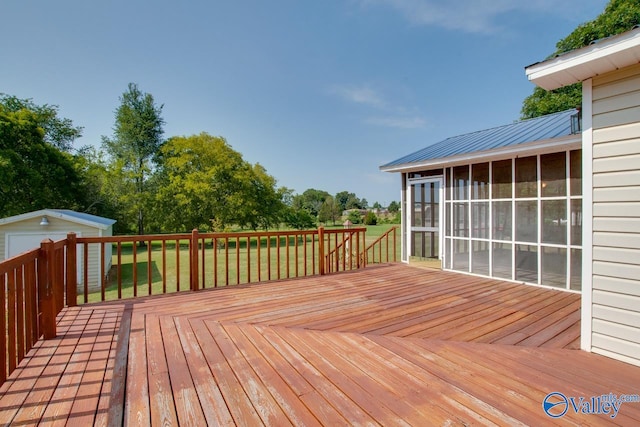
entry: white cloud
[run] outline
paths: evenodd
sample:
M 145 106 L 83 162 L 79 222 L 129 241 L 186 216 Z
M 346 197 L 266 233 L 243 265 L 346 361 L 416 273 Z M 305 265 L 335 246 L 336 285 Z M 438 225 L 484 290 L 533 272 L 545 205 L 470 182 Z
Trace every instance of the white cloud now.
M 385 103 L 380 95 L 373 89 L 367 86 L 343 86 L 335 85 L 331 88 L 331 92 L 337 94 L 344 99 L 350 102 L 371 106 L 372 107 L 381 108 L 385 107 Z
M 334 85 L 330 88 L 330 92 L 351 103 L 361 105 L 381 113 L 375 116 L 371 115 L 362 121 L 367 124 L 378 126 L 405 129 L 412 129 L 423 128 L 428 124 L 426 120 L 415 113 L 415 109 L 411 110 L 386 100 L 384 96 L 369 86 L 364 84 L 362 85 Z
M 501 29 L 501 25 L 496 23 L 496 17 L 509 12 L 546 13 L 564 16 L 575 20 L 576 10 L 580 10 L 583 0 L 565 0 L 561 2 L 554 0 L 530 0 L 524 1 L 514 0 L 401 0 L 360 0 L 363 6 L 385 5 L 396 10 L 411 22 L 417 25 L 431 25 L 453 30 L 459 30 L 474 33 L 492 33 Z
M 414 129 L 423 128 L 427 125 L 427 121 L 424 118 L 417 116 L 410 117 L 406 116 L 405 117 L 401 116 L 390 116 L 388 117 L 371 117 L 365 120 L 366 123 L 375 125 L 380 126 L 404 129 Z

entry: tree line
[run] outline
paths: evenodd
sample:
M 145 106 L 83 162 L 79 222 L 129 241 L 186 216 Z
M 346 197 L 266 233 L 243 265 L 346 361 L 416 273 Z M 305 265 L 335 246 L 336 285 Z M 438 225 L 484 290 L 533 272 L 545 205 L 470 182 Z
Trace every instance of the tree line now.
M 158 105 L 151 94 L 143 92 L 132 82 L 121 96 L 115 114 L 113 136 L 103 137 L 100 147 L 86 146 L 74 151 L 73 142 L 82 135 L 83 129 L 66 118 L 60 118 L 56 105 L 37 105 L 31 100 L 0 93 L 0 218 L 45 208 L 70 209 L 116 219 L 115 232 L 141 234 L 188 231 L 194 228 L 211 231 L 222 231 L 237 227 L 256 230 L 278 227 L 283 224 L 296 228 L 312 228 L 319 222 L 336 221 L 346 209 L 367 209 L 367 201 L 345 190 L 333 196 L 323 190 L 309 189 L 298 195 L 292 189 L 277 186 L 276 180 L 260 163 L 250 164 L 223 137 L 202 133 L 189 136 L 175 136 L 164 139 L 163 105 Z

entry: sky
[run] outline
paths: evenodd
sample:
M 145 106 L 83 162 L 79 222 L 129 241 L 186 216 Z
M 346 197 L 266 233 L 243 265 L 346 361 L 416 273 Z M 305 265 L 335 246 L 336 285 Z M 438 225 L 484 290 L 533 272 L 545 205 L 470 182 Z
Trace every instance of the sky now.
M 299 194 L 312 187 L 334 195 L 342 190 L 352 192 L 372 205 L 400 200 L 400 175 L 380 171 L 379 166 L 452 136 L 511 123 L 519 118 L 523 99 L 535 88 L 525 77 L 524 67 L 544 59 L 555 50 L 555 44 L 582 23 L 593 19 L 604 10 L 607 0 L 195 0 L 180 2 L 161 0 L 117 0 L 98 2 L 82 0 L 2 0 L 0 11 L 0 92 L 42 104 L 59 105 L 59 115 L 84 128 L 82 137 L 75 141 L 75 149 L 88 145 L 100 147 L 102 136 L 111 136 L 120 97 L 131 81 L 161 104 L 165 138 L 205 133 L 222 137 L 251 164 L 259 163 L 282 185 Z

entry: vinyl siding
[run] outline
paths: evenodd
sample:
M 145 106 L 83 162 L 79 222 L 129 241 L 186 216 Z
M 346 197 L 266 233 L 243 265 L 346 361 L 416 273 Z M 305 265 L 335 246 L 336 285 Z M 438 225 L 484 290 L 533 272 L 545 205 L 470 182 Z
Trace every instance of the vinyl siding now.
M 640 120 L 640 64 L 593 79 L 593 238 L 592 351 L 640 365 Z
M 38 217 L 21 221 L 0 225 L 0 260 L 5 259 L 7 234 L 29 234 L 64 233 L 75 232 L 78 236 L 85 237 L 96 237 L 100 236 L 100 230 L 97 228 L 64 220 L 59 218 L 48 217 L 49 223 L 45 230 L 39 225 L 41 218 Z M 88 253 L 89 264 L 88 277 L 88 282 L 90 290 L 95 290 L 100 289 L 100 260 L 99 262 L 100 250 L 98 245 L 90 245 Z M 81 245 L 78 248 L 78 260 L 80 267 L 78 279 L 79 285 L 84 283 L 84 276 L 80 273 L 84 268 L 84 263 Z M 105 265 L 109 268 L 111 261 L 111 249 L 109 246 L 105 251 Z M 110 230 L 102 235 L 111 235 Z

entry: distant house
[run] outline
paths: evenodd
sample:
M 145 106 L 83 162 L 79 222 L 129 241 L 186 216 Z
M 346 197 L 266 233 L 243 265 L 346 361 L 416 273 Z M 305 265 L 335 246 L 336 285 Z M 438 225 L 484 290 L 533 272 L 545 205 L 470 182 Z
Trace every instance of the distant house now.
M 73 232 L 79 237 L 100 237 L 112 235 L 112 228 L 115 220 L 70 210 L 45 209 L 0 219 L 0 261 L 32 249 L 39 247 L 42 241 L 48 238 L 55 241 L 66 238 L 68 233 Z M 104 274 L 100 271 L 100 256 L 104 256 L 105 264 L 105 273 L 109 271 L 112 256 L 111 245 L 106 245 L 104 254 L 100 254 L 99 245 L 91 245 L 88 252 L 88 264 L 90 268 L 88 272 L 88 283 L 91 289 L 99 288 L 101 282 L 99 278 Z M 78 280 L 80 284 L 84 284 L 84 261 L 83 248 L 78 245 Z
M 440 260 L 443 269 L 549 287 L 582 293 L 582 348 L 640 366 L 640 28 L 526 68 L 529 79 L 547 90 L 583 81 L 583 104 L 581 110 L 572 110 L 449 138 L 381 166 L 381 170 L 401 175 L 403 260 L 430 258 Z

